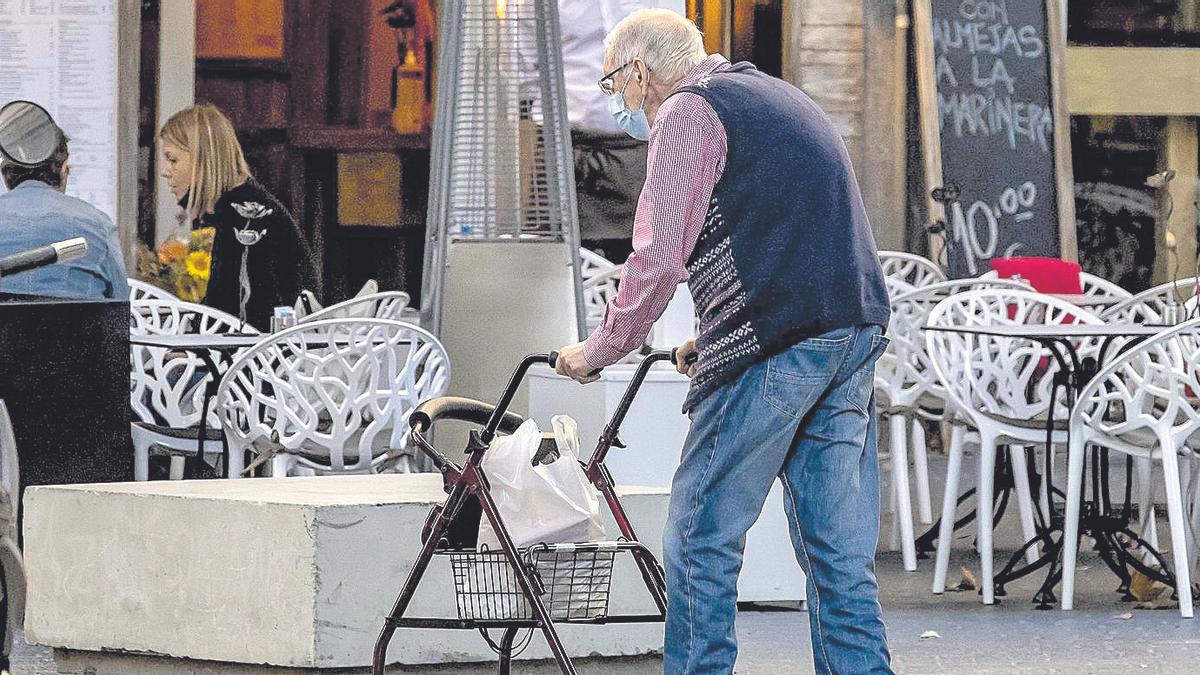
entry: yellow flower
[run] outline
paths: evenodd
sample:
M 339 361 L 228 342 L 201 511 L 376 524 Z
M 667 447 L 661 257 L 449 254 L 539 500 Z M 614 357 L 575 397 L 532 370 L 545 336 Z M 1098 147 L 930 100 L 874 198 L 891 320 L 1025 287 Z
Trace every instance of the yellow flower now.
M 193 230 L 190 234 L 190 249 L 194 251 L 211 251 L 215 234 L 215 227 L 205 227 Z
M 211 269 L 211 257 L 209 253 L 202 251 L 195 251 L 188 254 L 186 260 L 186 268 L 189 275 L 197 279 L 204 280 L 208 280 Z

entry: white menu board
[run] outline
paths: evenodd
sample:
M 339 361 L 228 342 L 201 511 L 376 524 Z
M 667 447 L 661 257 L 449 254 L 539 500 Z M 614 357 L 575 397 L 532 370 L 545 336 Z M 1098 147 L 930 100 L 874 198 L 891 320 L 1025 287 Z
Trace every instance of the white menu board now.
M 16 99 L 30 100 L 46 108 L 69 138 L 70 166 L 67 193 L 90 203 L 116 221 L 118 196 L 118 41 L 117 0 L 0 0 L 0 105 Z M 0 181 L 0 194 L 5 189 Z

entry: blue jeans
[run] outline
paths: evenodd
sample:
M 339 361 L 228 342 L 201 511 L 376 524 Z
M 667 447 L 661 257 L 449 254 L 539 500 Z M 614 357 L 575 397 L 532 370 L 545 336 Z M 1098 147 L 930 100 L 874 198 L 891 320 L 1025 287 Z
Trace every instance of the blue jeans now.
M 837 330 L 802 342 L 754 366 L 700 402 L 691 412 L 692 424 L 673 483 L 664 546 L 668 600 L 663 668 L 668 675 L 731 674 L 738 650 L 734 628 L 738 582 L 747 531 L 756 520 L 777 477 L 785 488 L 785 509 L 798 562 L 806 574 L 812 648 L 817 673 L 892 673 L 873 562 L 879 531 L 879 483 L 873 391 L 874 364 L 888 343 L 877 326 Z M 780 636 L 781 642 L 792 642 L 794 636 Z

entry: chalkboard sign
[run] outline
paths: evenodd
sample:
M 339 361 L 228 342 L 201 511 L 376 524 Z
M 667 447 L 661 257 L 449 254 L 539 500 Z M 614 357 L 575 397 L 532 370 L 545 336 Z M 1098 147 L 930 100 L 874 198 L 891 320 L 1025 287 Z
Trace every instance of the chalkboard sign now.
M 931 190 L 942 187 L 930 209 L 933 216 L 944 215 L 946 230 L 940 242 L 950 277 L 974 276 L 987 271 L 990 258 L 1032 255 L 1076 259 L 1073 194 L 1069 155 L 1070 132 L 1062 85 L 1063 40 L 1057 0 L 920 0 L 914 5 L 919 96 L 921 103 L 926 185 Z

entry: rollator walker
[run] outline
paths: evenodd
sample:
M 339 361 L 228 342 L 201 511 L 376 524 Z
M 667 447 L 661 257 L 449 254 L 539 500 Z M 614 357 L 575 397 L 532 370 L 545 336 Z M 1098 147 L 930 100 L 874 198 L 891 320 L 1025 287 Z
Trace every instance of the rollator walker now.
M 616 411 L 602 433 L 590 459 L 581 463 L 586 476 L 604 498 L 621 533 L 617 541 L 568 544 L 537 544 L 518 550 L 491 496 L 481 460 L 498 432 L 513 433 L 524 420 L 507 409 L 529 368 L 538 362 L 556 366 L 558 353 L 528 355 L 521 361 L 496 405 L 459 397 L 442 397 L 425 402 L 410 416 L 411 438 L 442 472 L 447 499 L 431 510 L 422 534 L 423 546 L 375 644 L 372 675 L 383 675 L 388 645 L 396 628 L 478 629 L 499 657 L 497 673 L 508 675 L 519 629 L 540 629 L 563 674 L 577 673 L 556 630 L 556 623 L 601 625 L 612 623 L 662 622 L 666 611 L 664 571 L 650 550 L 640 542 L 615 491 L 612 475 L 603 462 L 612 446 L 623 448 L 617 432 L 647 374 L 655 363 L 675 360 L 675 351 L 652 351 L 639 365 Z M 431 560 L 436 555 L 448 556 L 451 562 L 459 619 L 403 616 Z M 632 555 L 658 611 L 654 614 L 608 615 L 608 597 L 614 559 L 619 552 Z M 484 425 L 470 432 L 464 466 L 455 464 L 425 438 L 437 421 L 449 419 Z M 477 549 L 462 542 L 473 540 L 480 516 L 487 517 L 499 542 L 499 550 Z M 498 644 L 488 635 L 488 629 L 504 629 Z

